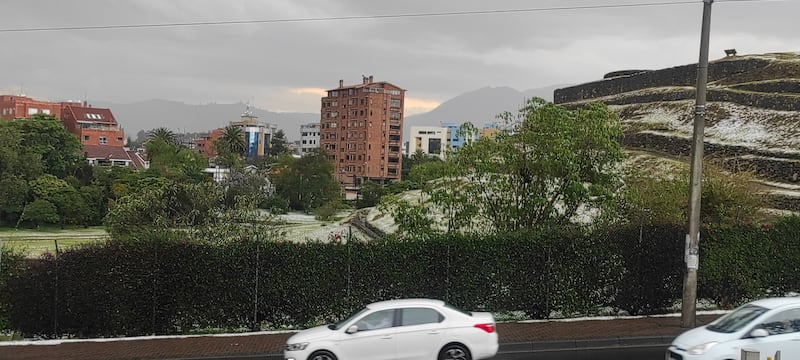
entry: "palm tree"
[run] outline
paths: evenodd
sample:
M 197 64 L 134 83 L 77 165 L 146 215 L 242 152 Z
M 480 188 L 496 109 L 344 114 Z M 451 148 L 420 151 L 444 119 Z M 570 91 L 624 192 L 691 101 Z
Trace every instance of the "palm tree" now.
M 148 134 L 148 141 L 154 140 L 158 140 L 162 141 L 167 144 L 174 145 L 178 145 L 177 136 L 173 131 L 163 127 L 159 127 L 150 131 Z
M 229 125 L 223 129 L 221 134 L 215 145 L 218 152 L 226 152 L 237 155 L 244 156 L 247 149 L 247 145 L 245 141 L 243 132 L 240 127 L 233 125 Z

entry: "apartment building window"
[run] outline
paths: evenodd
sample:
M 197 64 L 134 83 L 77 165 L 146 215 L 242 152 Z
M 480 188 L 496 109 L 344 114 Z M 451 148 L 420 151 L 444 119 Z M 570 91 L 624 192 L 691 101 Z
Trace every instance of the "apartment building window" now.
M 99 139 L 99 144 L 107 144 L 107 138 L 104 136 L 100 136 Z
M 90 136 L 86 135 L 83 135 L 83 141 L 88 141 L 90 140 Z
M 122 140 L 123 142 L 123 138 L 121 137 L 117 137 L 116 140 L 121 142 Z

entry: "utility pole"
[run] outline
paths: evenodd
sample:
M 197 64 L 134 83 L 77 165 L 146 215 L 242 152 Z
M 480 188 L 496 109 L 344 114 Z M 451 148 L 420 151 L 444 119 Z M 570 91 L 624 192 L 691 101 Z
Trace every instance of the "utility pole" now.
M 706 108 L 706 97 L 711 11 L 713 0 L 703 0 L 704 3 L 701 36 L 700 52 L 697 75 L 695 115 L 693 133 L 689 206 L 689 222 L 685 253 L 686 272 L 684 276 L 682 306 L 682 327 L 688 328 L 696 326 L 697 274 L 699 266 L 700 209 L 701 205 L 701 190 L 703 165 L 705 116 Z

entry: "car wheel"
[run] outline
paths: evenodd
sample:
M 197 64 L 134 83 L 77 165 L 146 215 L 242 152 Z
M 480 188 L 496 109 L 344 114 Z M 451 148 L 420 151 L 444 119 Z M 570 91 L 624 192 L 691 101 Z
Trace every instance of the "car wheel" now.
M 438 360 L 472 360 L 468 350 L 462 345 L 458 344 L 449 344 L 442 349 L 439 354 Z
M 336 356 L 330 352 L 328 351 L 320 350 L 322 351 L 317 351 L 313 353 L 309 356 L 308 360 L 337 360 Z

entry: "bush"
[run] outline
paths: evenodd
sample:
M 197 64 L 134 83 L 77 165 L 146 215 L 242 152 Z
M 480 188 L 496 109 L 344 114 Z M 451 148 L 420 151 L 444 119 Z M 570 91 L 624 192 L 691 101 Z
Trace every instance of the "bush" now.
M 24 262 L 23 254 L 10 248 L 4 243 L 0 249 L 0 331 L 9 329 L 10 293 L 8 287 L 8 283 L 23 272 Z

